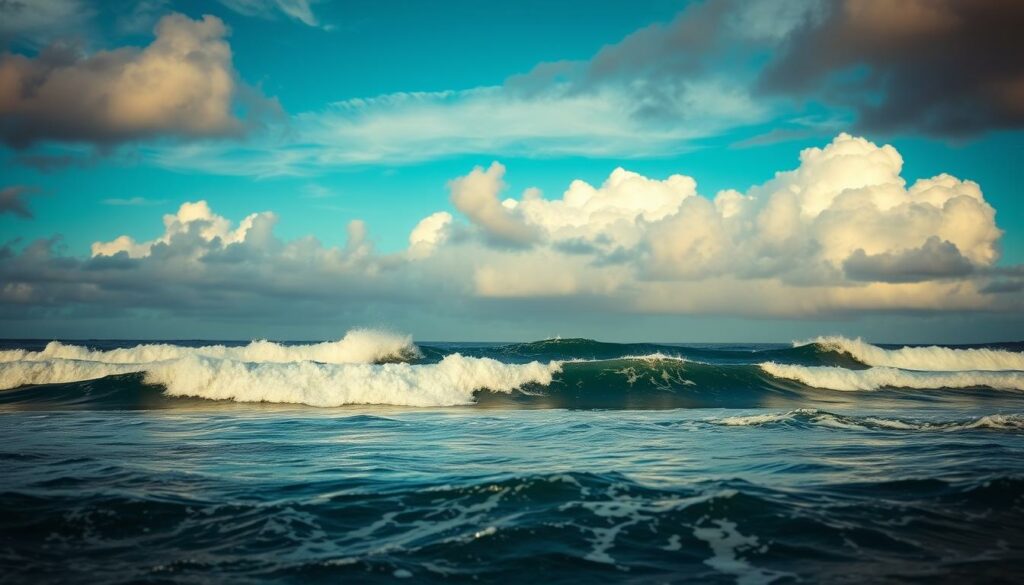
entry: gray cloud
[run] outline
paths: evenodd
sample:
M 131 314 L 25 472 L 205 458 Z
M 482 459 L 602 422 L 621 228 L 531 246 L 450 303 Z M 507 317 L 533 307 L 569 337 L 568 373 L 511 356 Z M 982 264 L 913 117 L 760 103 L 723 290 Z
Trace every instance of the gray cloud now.
M 848 278 L 856 281 L 901 283 L 916 282 L 946 278 L 959 278 L 971 274 L 975 269 L 971 262 L 962 255 L 955 244 L 932 235 L 921 247 L 900 252 L 887 252 L 868 256 L 863 249 L 856 250 L 843 264 L 844 271 Z
M 668 23 L 649 25 L 602 49 L 588 61 L 543 63 L 528 74 L 511 78 L 507 86 L 528 95 L 541 95 L 555 86 L 573 93 L 599 92 L 611 88 L 629 87 L 634 98 L 632 114 L 642 120 L 677 120 L 687 115 L 705 94 L 700 85 L 727 78 L 715 97 L 723 105 L 727 96 L 758 96 L 747 101 L 783 113 L 787 107 L 773 98 L 792 98 L 791 106 L 813 98 L 856 113 L 858 126 L 865 131 L 910 132 L 957 137 L 995 129 L 1024 127 L 1024 45 L 1018 38 L 1024 26 L 1024 3 L 1014 0 L 829 0 L 771 1 L 706 0 L 689 6 Z M 775 133 L 767 136 L 771 140 L 796 138 Z
M 768 65 L 760 80 L 760 87 L 768 94 L 785 94 L 799 98 L 818 97 L 833 105 L 849 107 L 858 113 L 861 129 L 873 131 L 911 131 L 944 136 L 963 136 L 988 130 L 1024 127 L 1024 44 L 1019 39 L 1024 26 L 1024 4 L 1016 0 L 931 0 L 927 1 L 843 0 L 830 3 L 826 18 L 799 27 L 785 42 L 781 57 Z
M 0 214 L 10 213 L 30 220 L 33 216 L 26 200 L 26 196 L 32 193 L 34 189 L 20 185 L 16 185 L 0 189 Z

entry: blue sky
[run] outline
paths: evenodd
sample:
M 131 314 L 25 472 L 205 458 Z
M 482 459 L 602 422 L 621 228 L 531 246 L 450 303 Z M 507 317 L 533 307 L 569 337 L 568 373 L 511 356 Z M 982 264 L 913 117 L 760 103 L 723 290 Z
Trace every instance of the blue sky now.
M 443 2 L 317 2 L 264 0 L 103 2 L 48 0 L 5 10 L 0 84 L 2 260 L 0 335 L 10 337 L 334 338 L 353 325 L 383 325 L 433 339 L 524 339 L 555 335 L 676 341 L 775 340 L 837 332 L 886 341 L 979 341 L 1020 337 L 1024 251 L 1024 205 L 1020 198 L 1024 115 L 1012 92 L 1024 82 L 1019 50 L 996 30 L 978 43 L 992 12 L 1006 11 L 1006 23 L 1021 22 L 1013 3 L 985 2 L 987 11 L 951 0 L 915 12 L 869 3 L 891 25 L 883 30 L 849 12 L 845 2 Z M 557 202 L 576 180 L 598 188 L 619 166 L 638 175 L 630 188 L 604 190 L 585 214 L 568 216 Z M 777 242 L 769 211 L 799 192 L 799 235 Z M 258 211 L 273 213 L 272 243 L 216 227 L 223 217 L 235 227 Z M 706 208 L 725 190 L 737 191 L 744 210 L 729 216 L 718 199 L 720 230 L 704 233 Z M 956 178 L 939 199 L 914 199 L 912 184 L 946 173 Z M 448 214 L 426 247 L 413 251 L 409 232 L 438 211 Z M 677 185 L 662 205 L 662 182 L 677 173 L 697 181 L 692 191 Z M 921 57 L 918 47 L 937 42 L 972 49 Z M 185 217 L 181 204 L 200 201 L 211 211 Z M 229 277 L 212 258 L 235 252 Z M 32 243 L 58 235 L 42 256 L 33 256 Z M 124 234 L 135 246 L 95 248 Z M 125 270 L 155 289 L 136 292 Z M 527 203 L 529 188 L 540 188 L 545 204 Z M 818 163 L 800 158 L 805 148 L 824 152 Z M 965 211 L 947 203 L 958 196 L 976 206 Z M 757 297 L 793 298 L 792 308 Z M 167 213 L 180 223 L 164 230 Z M 312 235 L 316 250 L 299 244 Z M 891 149 L 903 160 L 892 168 Z

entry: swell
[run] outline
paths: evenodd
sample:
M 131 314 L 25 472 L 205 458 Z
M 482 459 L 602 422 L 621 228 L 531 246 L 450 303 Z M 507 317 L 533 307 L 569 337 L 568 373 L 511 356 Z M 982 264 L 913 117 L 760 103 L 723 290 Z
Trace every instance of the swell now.
M 751 347 L 747 345 L 683 345 L 644 343 L 610 343 L 581 338 L 555 339 L 504 345 L 485 351 L 500 355 L 503 359 L 520 360 L 585 360 L 592 361 L 620 359 L 641 356 L 660 356 L 716 364 L 754 364 L 765 361 L 774 360 L 810 365 L 835 365 L 847 367 L 863 367 L 862 363 L 853 358 L 850 354 L 814 344 L 799 345 L 792 347 Z M 424 348 L 428 355 L 432 349 Z

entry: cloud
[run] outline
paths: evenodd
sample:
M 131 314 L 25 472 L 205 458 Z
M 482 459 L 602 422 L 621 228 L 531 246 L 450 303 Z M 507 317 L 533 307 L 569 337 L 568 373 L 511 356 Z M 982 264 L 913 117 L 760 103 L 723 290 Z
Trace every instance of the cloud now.
M 699 147 L 706 139 L 725 135 L 740 148 L 827 134 L 840 127 L 954 136 L 1021 126 L 1024 55 L 1014 35 L 1021 18 L 1019 3 L 1006 0 L 911 2 L 798 0 L 793 2 L 711 0 L 690 4 L 670 21 L 646 26 L 582 60 L 544 62 L 495 86 L 433 92 L 400 92 L 341 101 L 270 124 L 244 142 L 230 140 L 146 145 L 141 149 L 149 161 L 166 168 L 261 177 L 288 175 L 314 176 L 341 166 L 410 164 L 470 154 L 496 158 L 578 156 L 621 159 L 674 156 Z M 103 52 L 87 57 L 54 48 L 33 59 L 7 54 L 0 62 L 0 71 L 11 78 L 0 87 L 22 87 L 0 99 L 0 138 L 19 147 L 38 140 L 78 140 L 104 145 L 165 135 L 189 139 L 239 135 L 247 126 L 235 113 L 278 108 L 238 82 L 220 23 L 211 17 L 198 23 L 186 20 L 195 38 L 189 59 L 156 48 L 177 45 L 160 35 L 150 47 Z M 309 25 L 320 25 L 309 1 L 225 0 L 229 9 L 264 18 L 282 13 Z M 132 82 L 127 69 L 144 67 L 150 55 L 164 55 L 168 69 L 180 73 L 151 86 Z M 827 105 L 815 123 L 803 111 L 808 103 Z M 117 98 L 135 105 L 131 108 L 106 106 Z M 31 89 L 32 99 L 20 98 L 23 88 Z
M 143 206 L 158 205 L 166 202 L 166 200 L 156 200 L 135 196 L 137 197 L 125 198 L 109 198 L 101 201 L 104 205 L 117 206 Z
M 785 41 L 780 57 L 769 64 L 759 83 L 769 93 L 818 98 L 834 105 L 853 108 L 858 114 L 860 126 L 869 131 L 910 131 L 943 136 L 963 136 L 988 130 L 1024 127 L 1024 47 L 1018 39 L 1024 19 L 1024 4 L 1014 0 L 916 0 L 896 3 L 883 0 L 846 0 L 830 3 L 825 18 L 795 30 Z
M 476 258 L 474 273 L 475 290 L 480 296 L 515 298 L 573 294 L 604 295 L 636 310 L 679 312 L 729 311 L 726 300 L 737 302 L 732 311 L 769 314 L 816 314 L 832 311 L 986 306 L 978 291 L 998 257 L 1001 231 L 995 224 L 995 211 L 985 200 L 978 185 L 945 174 L 917 181 L 908 187 L 901 175 L 904 160 L 894 148 L 842 133 L 824 148 L 808 148 L 800 154 L 801 165 L 747 191 L 725 190 L 710 198 L 699 196 L 695 179 L 677 174 L 661 182 L 617 168 L 600 188 L 576 180 L 559 199 L 547 200 L 534 193 L 498 204 L 496 192 L 505 168 L 477 169 L 465 178 L 490 179 L 478 191 L 487 194 L 488 209 L 501 208 L 501 221 L 534 231 L 530 251 L 508 251 L 497 248 Z M 496 222 L 465 213 L 487 241 L 494 239 Z M 777 299 L 754 307 L 741 296 L 753 287 Z
M 234 11 L 247 16 L 254 16 L 264 18 L 273 18 L 278 12 L 309 26 L 318 27 L 320 23 L 312 9 L 313 0 L 220 0 L 221 4 Z
M 410 233 L 408 253 L 410 257 L 418 259 L 428 257 L 441 245 L 445 243 L 450 236 L 450 228 L 454 217 L 449 212 L 435 212 L 421 220 Z
M 843 263 L 844 272 L 851 280 L 885 282 L 917 282 L 936 279 L 963 277 L 974 271 L 974 265 L 962 255 L 953 243 L 939 240 L 937 236 L 931 236 L 921 247 L 902 251 L 868 255 L 861 249 L 856 250 Z
M 121 142 L 169 135 L 189 139 L 240 135 L 246 126 L 234 113 L 234 99 L 242 94 L 232 63 L 231 49 L 224 39 L 228 31 L 222 21 L 210 15 L 196 21 L 179 14 L 171 14 L 161 19 L 155 28 L 156 39 L 144 49 L 124 48 L 84 55 L 66 46 L 52 45 L 33 58 L 7 52 L 0 57 L 0 139 L 13 147 L 22 148 L 43 140 L 82 142 L 108 146 Z
M 195 169 L 210 173 L 254 176 L 315 175 L 335 167 L 384 164 L 408 164 L 469 154 L 545 158 L 567 156 L 638 158 L 671 156 L 691 149 L 693 140 L 715 134 L 733 126 L 762 120 L 764 108 L 719 82 L 694 82 L 690 101 L 671 123 L 637 117 L 634 93 L 614 88 L 588 93 L 575 93 L 567 87 L 553 87 L 543 95 L 524 95 L 501 86 L 446 92 L 401 93 L 337 102 L 323 110 L 293 115 L 287 129 L 278 128 L 244 144 L 212 143 L 151 149 L 149 158 L 158 165 L 176 169 Z
M 34 192 L 32 188 L 20 185 L 16 185 L 0 189 L 0 215 L 9 213 L 27 219 L 34 218 L 26 200 L 26 196 Z
M 144 34 L 150 32 L 157 21 L 168 12 L 171 4 L 170 0 L 139 0 L 133 4 L 130 11 L 120 13 L 116 19 L 116 26 L 119 32 L 127 34 Z
M 3 0 L 0 4 L 0 46 L 16 44 L 26 44 L 30 46 L 41 46 L 61 36 L 77 33 L 92 16 L 94 11 L 86 4 L 78 0 Z
M 516 204 L 515 200 L 508 200 L 507 203 L 499 201 L 498 194 L 506 188 L 503 179 L 506 167 L 495 161 L 487 170 L 477 166 L 469 175 L 452 180 L 449 185 L 453 205 L 475 224 L 479 226 L 488 237 L 497 242 L 513 245 L 529 245 L 536 237 L 534 230 L 512 211 Z
M 801 151 L 799 165 L 745 191 L 724 190 L 711 197 L 699 193 L 696 180 L 680 173 L 660 180 L 617 168 L 600 186 L 574 180 L 560 196 L 546 199 L 536 188 L 502 201 L 505 168 L 498 163 L 476 168 L 449 183 L 457 215 L 442 210 L 424 217 L 410 232 L 408 249 L 393 253 L 379 253 L 364 222 L 350 221 L 346 246 L 325 246 L 312 235 L 285 241 L 275 235 L 276 213 L 253 213 L 236 222 L 217 214 L 205 201 L 192 202 L 163 217 L 163 231 L 142 242 L 126 235 L 94 243 L 88 260 L 59 253 L 56 239 L 38 241 L 18 250 L 8 243 L 0 252 L 0 318 L 148 311 L 203 319 L 273 321 L 287 303 L 288 323 L 315 322 L 356 314 L 505 315 L 512 319 L 537 312 L 556 316 L 670 314 L 816 318 L 879 312 L 1021 311 L 1024 299 L 1016 285 L 1020 268 L 996 267 L 1002 233 L 979 185 L 944 174 L 907 184 L 902 175 L 903 157 L 893 148 L 842 133 L 825 146 Z
M 238 227 L 233 229 L 230 221 L 223 217 L 213 213 L 206 201 L 199 201 L 192 203 L 183 203 L 177 213 L 164 215 L 163 220 L 165 230 L 163 235 L 153 240 L 140 243 L 127 236 L 121 236 L 108 242 L 96 242 L 92 244 L 92 256 L 112 256 L 122 253 L 131 258 L 143 258 L 151 255 L 154 247 L 159 244 L 168 245 L 177 238 L 189 238 L 217 247 L 224 248 L 232 244 L 244 242 L 249 231 L 259 222 L 275 222 L 275 216 L 269 212 L 251 214 L 241 221 Z

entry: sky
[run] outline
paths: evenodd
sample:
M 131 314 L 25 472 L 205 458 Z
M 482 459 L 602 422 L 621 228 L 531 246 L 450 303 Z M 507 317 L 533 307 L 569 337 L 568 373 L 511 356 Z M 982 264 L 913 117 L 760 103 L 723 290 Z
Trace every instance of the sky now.
M 0 11 L 0 338 L 332 339 L 353 327 L 388 328 L 426 340 L 514 341 L 563 336 L 619 341 L 778 342 L 837 333 L 891 343 L 970 343 L 1024 339 L 1024 46 L 1018 40 L 1024 5 L 1012 0 L 754 0 L 562 2 L 226 0 L 203 2 L 164 0 L 6 0 Z

